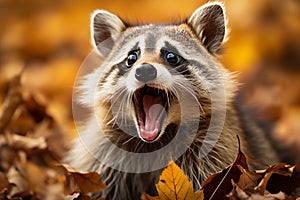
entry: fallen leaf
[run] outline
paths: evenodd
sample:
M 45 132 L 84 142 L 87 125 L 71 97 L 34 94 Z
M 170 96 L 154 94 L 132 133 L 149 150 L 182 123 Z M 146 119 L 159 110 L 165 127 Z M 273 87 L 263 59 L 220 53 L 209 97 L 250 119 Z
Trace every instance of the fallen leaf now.
M 150 197 L 149 195 L 145 195 L 145 199 L 153 200 L 157 199 L 164 200 L 200 200 L 204 198 L 203 196 L 203 192 L 201 191 L 195 192 L 194 193 L 192 184 L 184 174 L 182 170 L 172 161 L 171 161 L 167 167 L 162 173 L 159 181 L 156 185 L 157 190 L 159 195 L 158 197 Z
M 38 123 L 42 121 L 46 118 L 50 119 L 54 119 L 46 112 L 47 106 L 37 100 L 32 94 L 27 95 L 29 96 L 24 103 L 25 105 L 26 110 L 28 111 L 31 116 L 35 121 L 37 123 Z
M 15 134 L 13 134 L 7 133 L 6 136 L 9 145 L 15 149 L 19 150 L 20 149 L 27 151 L 29 150 L 36 149 L 42 150 L 47 148 L 47 144 L 45 139 L 44 137 L 32 138 Z
M 6 140 L 4 135 L 0 135 L 0 167 L 1 171 L 5 173 L 6 174 L 10 168 L 14 163 L 16 155 L 16 151 L 11 148 L 7 145 L 7 140 Z
M 0 194 L 4 189 L 8 189 L 10 186 L 10 184 L 5 174 L 1 172 L 0 173 Z
M 3 104 L 3 109 L 0 115 L 0 133 L 2 133 L 3 132 L 10 122 L 17 108 L 18 108 L 22 101 L 21 87 L 20 83 L 21 75 L 19 75 L 15 77 L 10 81 L 9 90 L 9 91 L 5 99 L 5 101 Z
M 237 184 L 242 190 L 251 189 L 255 187 L 258 183 L 262 176 L 263 175 L 258 174 L 254 172 L 252 172 L 243 168 L 242 166 L 238 165 L 237 166 L 242 173 L 240 176 L 239 180 Z
M 227 197 L 225 196 L 231 192 L 233 187 L 232 188 L 231 180 L 233 180 L 237 184 L 240 178 L 243 173 L 240 169 L 248 169 L 247 160 L 245 156 L 240 149 L 240 144 L 239 146 L 239 152 L 233 163 L 223 170 L 221 172 L 214 174 L 207 179 L 202 186 L 204 194 L 204 199 L 223 199 Z
M 75 200 L 97 200 L 93 198 L 92 198 L 87 195 L 81 193 L 78 195 L 79 196 L 74 199 Z M 101 200 L 100 198 L 99 200 Z
M 97 200 L 93 198 L 92 198 L 87 195 L 86 195 L 79 193 L 75 193 L 71 195 L 67 195 L 65 198 L 65 200 Z M 100 199 L 98 200 L 105 200 L 102 198 Z
M 256 189 L 256 190 L 260 192 L 260 194 L 263 194 L 265 190 L 267 190 L 272 193 L 277 193 L 281 191 L 286 193 L 289 194 L 291 193 L 298 188 L 300 188 L 300 165 L 295 166 L 287 165 L 283 163 L 279 163 L 279 164 L 273 166 L 269 168 L 263 172 L 259 172 L 264 176 L 263 178 L 260 182 Z
M 67 193 L 81 192 L 82 194 L 86 194 L 94 192 L 98 192 L 103 190 L 107 188 L 107 187 L 102 181 L 101 183 L 100 175 L 96 172 L 81 172 L 72 167 L 65 164 L 62 165 L 62 166 L 65 172 L 66 180 L 65 188 L 66 188 Z
M 26 179 L 26 177 L 22 176 L 22 175 L 18 168 L 14 166 L 13 167 L 12 166 L 8 172 L 7 177 L 10 183 L 13 184 L 11 190 L 9 192 L 9 196 L 13 196 L 23 192 L 29 190 L 29 185 Z
M 64 189 L 63 184 L 59 183 L 47 183 L 47 187 L 39 194 L 36 195 L 39 196 L 41 195 L 43 198 L 44 199 L 48 200 L 57 199 L 65 199 Z
M 226 196 L 231 200 L 237 200 L 241 199 L 245 200 L 249 198 L 249 195 L 245 192 L 235 183 L 234 182 L 233 180 L 232 182 L 233 187 L 232 191 Z
M 280 192 L 276 194 L 267 194 L 263 195 L 259 194 L 251 194 L 251 196 L 247 199 L 252 200 L 294 200 L 294 198 L 292 197 L 286 197 L 284 193 Z

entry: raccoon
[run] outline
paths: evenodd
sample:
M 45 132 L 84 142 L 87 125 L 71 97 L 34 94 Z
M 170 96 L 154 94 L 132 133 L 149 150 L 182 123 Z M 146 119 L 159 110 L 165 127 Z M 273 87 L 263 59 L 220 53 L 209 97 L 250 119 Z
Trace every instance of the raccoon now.
M 276 163 L 278 159 L 267 139 L 261 134 L 255 135 L 257 141 L 265 141 L 257 148 L 253 146 L 253 135 L 248 136 L 243 129 L 242 121 L 237 110 L 233 104 L 238 85 L 233 74 L 223 67 L 217 60 L 222 44 L 226 41 L 227 33 L 225 11 L 223 4 L 219 2 L 210 2 L 200 7 L 187 19 L 177 23 L 167 24 L 143 24 L 133 25 L 126 22 L 108 11 L 100 10 L 94 12 L 91 18 L 91 32 L 93 46 L 103 60 L 100 66 L 85 77 L 80 87 L 81 95 L 80 101 L 89 113 L 88 120 L 80 125 L 80 135 L 65 160 L 73 166 L 85 171 L 96 171 L 100 173 L 102 181 L 108 185 L 108 189 L 93 196 L 104 196 L 108 199 L 139 199 L 144 192 L 153 195 L 157 194 L 155 186 L 163 169 L 168 163 L 171 157 L 177 163 L 192 182 L 195 190 L 201 188 L 201 184 L 212 174 L 228 166 L 234 159 L 238 151 L 237 134 L 241 139 L 242 149 L 246 155 L 253 158 L 269 164 Z

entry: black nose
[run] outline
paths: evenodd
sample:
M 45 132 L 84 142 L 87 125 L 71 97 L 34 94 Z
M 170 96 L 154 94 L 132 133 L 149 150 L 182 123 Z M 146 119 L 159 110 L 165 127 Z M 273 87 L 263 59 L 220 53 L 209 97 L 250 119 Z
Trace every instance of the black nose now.
M 142 82 L 145 82 L 155 79 L 157 75 L 157 71 L 155 67 L 153 65 L 149 64 L 144 64 L 140 66 L 136 69 L 135 74 L 136 79 Z

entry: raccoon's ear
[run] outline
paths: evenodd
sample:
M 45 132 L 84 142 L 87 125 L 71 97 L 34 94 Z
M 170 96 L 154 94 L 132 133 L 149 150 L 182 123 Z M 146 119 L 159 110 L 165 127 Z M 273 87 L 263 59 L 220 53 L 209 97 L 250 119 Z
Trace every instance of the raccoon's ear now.
M 122 31 L 124 31 L 126 28 L 125 24 L 120 18 L 113 14 L 107 11 L 103 10 L 95 10 L 91 17 L 91 29 L 92 43 L 95 49 L 97 49 L 99 53 L 103 56 L 105 56 L 109 53 L 112 48 L 114 43 Z
M 225 37 L 226 27 L 225 10 L 223 4 L 219 2 L 211 2 L 202 6 L 196 10 L 188 20 L 188 23 L 194 31 L 202 43 L 207 49 L 210 52 L 214 54 L 217 53 Z

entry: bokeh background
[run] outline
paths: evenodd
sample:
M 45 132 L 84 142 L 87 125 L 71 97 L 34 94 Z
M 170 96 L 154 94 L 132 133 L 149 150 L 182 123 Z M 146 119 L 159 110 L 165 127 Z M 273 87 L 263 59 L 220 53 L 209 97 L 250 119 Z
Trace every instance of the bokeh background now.
M 2 108 L 2 104 L 7 94 L 9 82 L 17 74 L 21 73 L 22 90 L 33 95 L 36 100 L 45 106 L 46 111 L 63 127 L 63 131 L 68 138 L 75 138 L 77 133 L 72 118 L 72 90 L 77 71 L 85 58 L 91 51 L 89 23 L 91 13 L 96 9 L 106 9 L 131 22 L 150 22 L 161 23 L 188 17 L 199 6 L 208 1 L 198 0 L 128 0 L 124 1 L 110 0 L 87 1 L 77 0 L 0 0 L 0 112 Z M 224 53 L 219 59 L 230 71 L 234 72 L 238 71 L 241 84 L 241 99 L 255 114 L 256 119 L 267 124 L 275 142 L 291 146 L 296 152 L 300 152 L 300 0 L 226 0 L 227 16 L 229 21 L 230 37 L 228 41 L 224 46 Z M 11 131 L 21 131 L 16 127 L 21 126 L 29 127 L 28 120 L 22 123 L 22 119 L 19 115 L 19 123 L 12 126 Z

